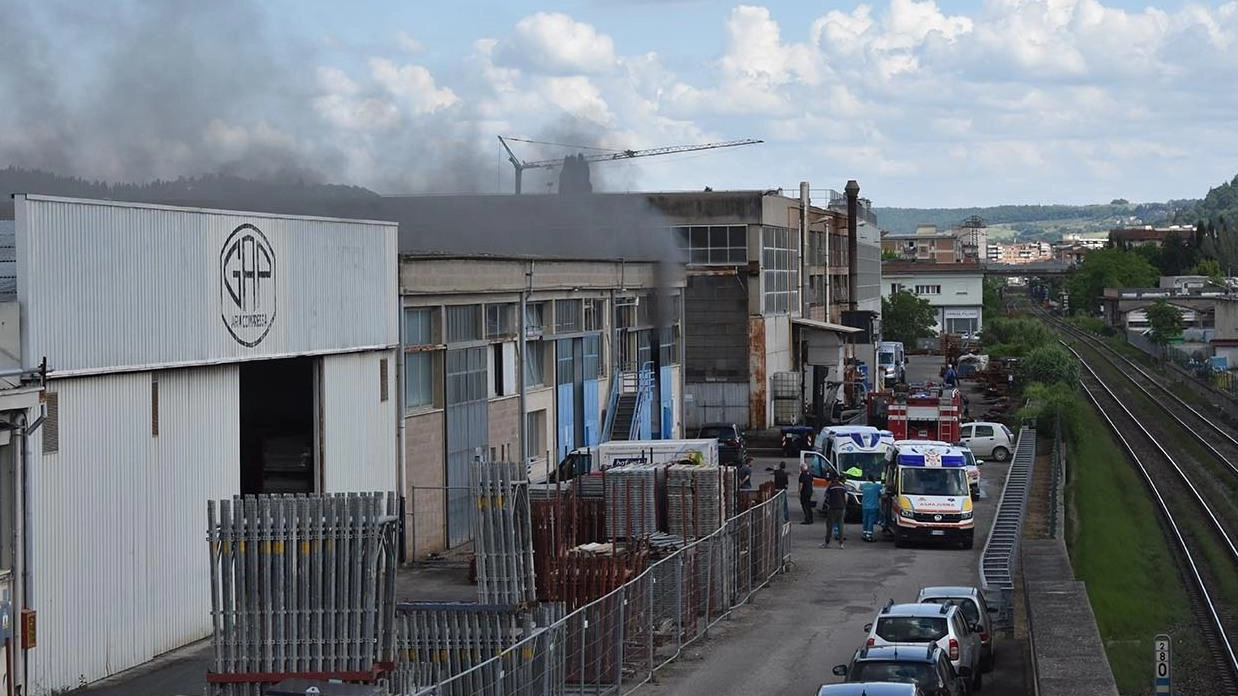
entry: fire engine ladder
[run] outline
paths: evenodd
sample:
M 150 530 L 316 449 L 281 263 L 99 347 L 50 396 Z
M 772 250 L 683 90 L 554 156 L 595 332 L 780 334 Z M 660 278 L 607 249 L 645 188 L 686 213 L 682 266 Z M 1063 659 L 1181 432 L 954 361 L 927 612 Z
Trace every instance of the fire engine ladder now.
M 990 604 L 998 606 L 1000 623 L 1008 627 L 1013 626 L 1013 606 L 1014 576 L 1018 560 L 1019 547 L 1030 482 L 1036 456 L 1036 431 L 1026 426 L 1020 429 L 1011 465 L 993 523 L 980 560 L 979 573 L 983 592 Z

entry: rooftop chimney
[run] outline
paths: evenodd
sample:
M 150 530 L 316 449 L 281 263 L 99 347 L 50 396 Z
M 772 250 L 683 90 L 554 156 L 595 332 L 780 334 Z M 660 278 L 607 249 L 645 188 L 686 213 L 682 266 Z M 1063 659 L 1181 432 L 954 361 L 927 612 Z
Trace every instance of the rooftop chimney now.
M 848 288 L 849 310 L 853 311 L 857 310 L 858 280 L 857 264 L 858 248 L 858 238 L 857 234 L 858 222 L 858 195 L 860 188 L 856 180 L 848 180 L 844 190 L 847 202 L 848 248 Z

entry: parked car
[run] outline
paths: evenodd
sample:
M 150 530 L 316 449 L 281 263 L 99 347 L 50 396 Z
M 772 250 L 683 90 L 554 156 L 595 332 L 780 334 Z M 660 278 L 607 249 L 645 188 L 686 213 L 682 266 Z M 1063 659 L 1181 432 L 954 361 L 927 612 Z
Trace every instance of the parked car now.
M 926 696 L 926 692 L 921 687 L 914 683 L 878 682 L 855 682 L 836 684 L 822 685 L 817 693 L 817 696 Z
M 920 688 L 927 696 L 968 696 L 966 680 L 970 675 L 957 672 L 942 649 L 935 645 L 927 645 L 921 650 L 891 647 L 864 647 L 857 651 L 849 665 L 839 665 L 833 668 L 834 675 L 845 677 L 847 683 L 890 682 L 913 684 Z
M 995 643 L 996 637 L 993 624 L 996 608 L 988 605 L 983 595 L 978 588 L 962 586 L 934 586 L 921 588 L 917 598 L 917 602 L 938 604 L 953 603 L 960 607 L 966 620 L 980 636 L 981 648 L 980 669 L 985 672 L 992 672 L 995 664 Z
M 869 634 L 866 643 L 866 647 L 925 645 L 936 645 L 946 653 L 955 671 L 962 674 L 965 669 L 970 676 L 972 690 L 980 690 L 982 683 L 982 675 L 979 668 L 981 648 L 979 634 L 967 622 L 960 608 L 952 604 L 941 605 L 916 603 L 912 604 L 895 604 L 891 601 L 882 608 L 873 622 L 864 627 Z
M 995 460 L 1001 462 L 1007 461 L 1010 457 L 1015 445 L 1015 437 L 1011 430 L 1003 424 L 992 422 L 973 422 L 962 425 L 959 437 L 978 458 Z
M 747 455 L 746 441 L 740 428 L 734 424 L 711 423 L 701 426 L 696 435 L 696 439 L 716 439 L 719 443 L 719 463 L 723 465 L 739 465 Z

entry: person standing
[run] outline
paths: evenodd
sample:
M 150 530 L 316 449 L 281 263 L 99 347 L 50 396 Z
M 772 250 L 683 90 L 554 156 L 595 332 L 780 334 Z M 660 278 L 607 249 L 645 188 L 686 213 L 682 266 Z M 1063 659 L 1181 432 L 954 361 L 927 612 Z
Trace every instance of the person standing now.
M 845 536 L 845 521 L 847 490 L 842 476 L 831 477 L 826 478 L 829 482 L 825 491 L 825 496 L 827 527 L 826 541 L 820 547 L 828 548 L 832 537 L 837 538 L 839 542 L 839 549 L 844 548 Z
M 870 475 L 867 481 L 861 484 L 862 502 L 863 536 L 864 540 L 869 542 L 873 541 L 873 530 L 879 514 L 882 490 L 883 486 L 875 475 Z
M 775 489 L 783 494 L 782 499 L 782 510 L 784 522 L 789 522 L 789 505 L 787 500 L 789 484 L 789 476 L 786 470 L 786 462 L 784 461 L 779 463 L 778 469 L 774 471 L 773 477 Z
M 752 488 L 752 481 L 751 483 L 753 457 L 749 456 L 744 459 L 737 472 L 739 490 L 747 490 Z
M 948 363 L 944 378 L 944 383 L 946 387 L 953 388 L 957 386 L 957 374 L 952 363 Z
M 801 470 L 798 478 L 800 502 L 803 514 L 803 519 L 800 524 L 812 524 L 814 519 L 813 506 L 813 496 L 814 492 L 813 487 L 813 477 L 806 462 L 801 462 Z

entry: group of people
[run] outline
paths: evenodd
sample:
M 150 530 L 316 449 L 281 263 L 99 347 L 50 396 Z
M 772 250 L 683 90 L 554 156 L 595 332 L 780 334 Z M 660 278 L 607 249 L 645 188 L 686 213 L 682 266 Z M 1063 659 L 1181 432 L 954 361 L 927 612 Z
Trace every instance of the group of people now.
M 857 479 L 864 472 L 853 470 L 838 475 L 828 474 L 824 505 L 827 533 L 822 548 L 828 548 L 832 540 L 837 540 L 839 548 L 844 548 L 845 536 L 845 520 L 847 500 L 847 473 L 853 473 Z M 889 520 L 883 519 L 882 508 L 883 485 L 875 475 L 871 475 L 860 485 L 863 533 L 864 541 L 873 541 L 875 525 L 879 524 L 885 529 Z M 801 524 L 813 524 L 815 520 L 814 478 L 806 462 L 801 464 L 798 480 L 802 519 Z M 785 462 L 781 462 L 773 474 L 775 488 L 786 493 L 783 497 L 783 521 L 790 521 L 787 499 L 789 495 L 789 475 Z M 751 470 L 749 466 L 747 477 L 751 477 Z

